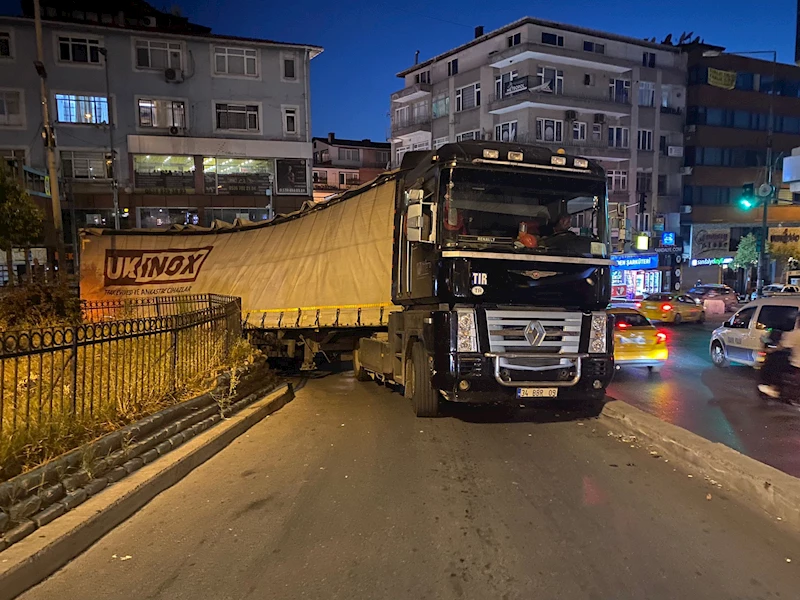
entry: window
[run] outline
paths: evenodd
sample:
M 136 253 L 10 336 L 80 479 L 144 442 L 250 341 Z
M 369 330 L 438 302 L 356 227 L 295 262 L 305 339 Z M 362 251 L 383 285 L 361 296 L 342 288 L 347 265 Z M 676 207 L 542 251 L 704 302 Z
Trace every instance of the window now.
M 602 139 L 602 124 L 594 123 L 592 129 L 592 140 L 595 142 L 600 142 Z
M 737 328 L 744 329 L 748 328 L 753 317 L 757 307 L 750 307 L 752 308 L 747 308 L 740 311 L 732 318 L 730 327 Z
M 456 90 L 456 112 L 459 112 L 480 106 L 480 83 L 476 83 Z
M 162 69 L 171 68 L 178 69 L 182 68 L 182 47 L 180 42 L 166 42 L 147 40 L 138 40 L 135 42 L 136 54 L 136 67 L 142 69 Z
M 637 149 L 645 151 L 653 151 L 653 132 L 654 131 L 650 130 L 638 129 Z
M 609 170 L 607 173 L 607 184 L 610 191 L 627 191 L 627 183 L 628 175 L 627 171 L 617 170 Z
M 584 73 L 584 85 L 587 86 L 593 86 L 595 83 L 595 78 L 594 74 L 590 73 L 586 73 L 585 75 Z
M 741 90 L 752 91 L 754 88 L 754 74 L 745 72 L 737 72 L 736 80 L 735 85 L 735 89 Z
M 631 80 L 615 79 L 609 79 L 609 97 L 612 101 L 625 104 L 629 103 L 630 90 Z
M 657 178 L 657 193 L 660 195 L 666 195 L 669 193 L 668 186 L 668 182 L 667 175 L 663 174 L 659 174 Z
M 638 313 L 633 312 L 629 313 L 614 313 L 615 324 L 618 326 L 623 323 L 628 327 L 637 328 L 648 328 L 652 327 L 650 321 L 645 317 Z
M 282 107 L 282 117 L 284 134 L 289 135 L 294 135 L 298 133 L 297 122 L 297 117 L 298 109 L 295 107 Z
M 639 93 L 638 102 L 639 106 L 643 106 L 650 107 L 654 106 L 655 98 L 655 83 L 642 81 L 639 84 Z
M 327 184 L 327 171 L 318 171 L 314 170 L 312 174 L 313 178 L 313 184 Z
M 457 58 L 452 60 L 447 63 L 447 68 L 448 76 L 453 76 L 457 74 L 458 72 L 458 60 Z
M 505 91 L 509 83 L 518 76 L 518 72 L 515 70 L 503 74 L 495 78 L 495 97 L 498 99 L 502 98 L 506 95 Z
M 540 91 L 557 94 L 563 94 L 563 88 L 564 80 L 563 71 L 548 67 L 543 67 L 539 66 L 537 70 L 538 86 L 547 86 L 540 90 Z
M 757 329 L 776 329 L 782 331 L 790 331 L 794 329 L 798 311 L 797 306 L 762 305 L 758 316 Z
M 339 186 L 352 185 L 357 185 L 359 182 L 359 177 L 358 173 L 344 172 L 339 172 Z
M 173 127 L 186 128 L 185 109 L 185 105 L 183 101 L 160 99 L 150 99 L 140 98 L 138 101 L 138 123 L 140 127 L 159 128 L 169 128 Z
M 0 126 L 20 126 L 24 125 L 24 120 L 22 94 L 20 91 L 5 90 L 0 90 Z
M 11 39 L 11 34 L 7 31 L 0 31 L 0 59 L 4 59 L 13 58 Z
M 259 117 L 259 105 L 254 105 L 215 103 L 216 121 L 216 129 L 221 130 L 248 131 L 256 132 L 260 130 Z
M 378 164 L 384 165 L 388 163 L 389 161 L 390 152 L 387 150 L 377 150 L 376 153 L 376 160 Z
M 273 189 L 274 177 L 274 161 L 269 159 L 253 158 L 241 158 L 213 157 L 203 156 L 203 169 L 204 189 L 206 194 L 221 195 L 242 195 L 263 197 Z M 323 177 L 323 183 L 327 182 L 327 171 L 314 171 L 315 183 L 320 172 Z
M 450 111 L 450 99 L 449 95 L 441 95 L 434 98 L 432 102 L 432 115 L 434 119 L 448 115 Z
M 608 126 L 608 143 L 609 147 L 624 148 L 629 148 L 629 128 L 620 126 Z
M 166 155 L 154 155 L 133 155 L 134 181 L 134 188 L 139 190 L 168 191 L 179 193 L 195 193 L 195 163 L 194 156 Z
M 582 142 L 587 140 L 587 122 L 575 121 L 573 123 L 573 141 L 578 141 Z
M 659 151 L 662 155 L 667 153 L 667 137 L 662 135 L 659 139 Z
M 544 44 L 555 46 L 564 47 L 564 37 L 553 33 L 542 32 L 541 41 Z
M 419 83 L 430 84 L 430 70 L 415 74 L 415 83 Z
M 652 173 L 649 172 L 637 171 L 636 178 L 636 191 L 642 193 L 648 193 L 652 191 Z
M 296 81 L 297 79 L 295 57 L 282 57 L 282 79 L 289 81 Z
M 644 67 L 653 68 L 655 67 L 656 57 L 655 53 L 651 52 L 643 52 L 642 65 Z
M 505 123 L 495 126 L 495 141 L 514 142 L 517 138 L 517 121 L 514 121 Z
M 338 148 L 338 156 L 339 160 L 354 161 L 360 161 L 360 150 L 355 148 Z
M 0 149 L 0 158 L 5 162 L 14 168 L 18 167 L 26 163 L 26 149 L 7 149 Z
M 75 179 L 112 179 L 112 164 L 111 155 L 106 152 L 83 152 L 61 151 L 61 166 L 64 177 Z
M 67 62 L 91 64 L 100 64 L 100 41 L 96 38 L 59 36 L 58 40 L 59 46 L 59 61 L 63 62 Z
M 563 121 L 543 118 L 537 118 L 536 125 L 536 138 L 539 141 L 554 142 L 563 142 Z
M 584 41 L 583 46 L 584 51 L 588 52 L 592 52 L 600 54 L 605 54 L 605 45 L 599 43 L 588 41 Z
M 450 141 L 448 137 L 440 137 L 442 138 L 437 138 L 433 140 L 433 149 L 437 149 L 446 144 Z
M 517 33 L 515 34 L 507 37 L 507 44 L 509 48 L 521 44 L 521 33 Z
M 413 144 L 411 148 L 413 150 L 430 150 L 430 142 L 428 141 L 424 141 L 422 142 L 418 142 Z M 480 138 L 475 138 L 478 139 Z
M 482 136 L 480 130 L 476 130 L 474 131 L 470 131 L 461 133 L 456 135 L 456 142 L 466 141 L 471 140 L 480 140 Z
M 214 46 L 214 56 L 215 74 L 221 74 L 256 77 L 258 75 L 257 68 L 257 50 L 232 47 Z
M 65 123 L 96 124 L 105 123 L 109 123 L 109 107 L 108 98 L 101 96 L 89 96 L 65 94 L 56 94 L 57 118 L 58 122 Z

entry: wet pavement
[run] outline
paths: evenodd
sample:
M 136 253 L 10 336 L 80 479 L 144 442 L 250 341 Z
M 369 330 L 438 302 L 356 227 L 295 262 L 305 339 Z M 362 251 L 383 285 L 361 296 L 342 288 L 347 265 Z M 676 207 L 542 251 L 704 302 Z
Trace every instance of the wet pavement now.
M 775 467 L 794 476 L 800 476 L 800 409 L 776 402 L 762 400 L 756 392 L 757 372 L 748 367 L 735 366 L 719 369 L 711 363 L 708 348 L 711 332 L 722 322 L 721 318 L 703 325 L 687 324 L 676 326 L 665 325 L 660 327 L 668 336 L 670 359 L 660 374 L 649 374 L 647 369 L 631 367 L 620 369 L 609 389 L 609 396 L 629 403 L 713 441 L 722 443 L 760 461 Z

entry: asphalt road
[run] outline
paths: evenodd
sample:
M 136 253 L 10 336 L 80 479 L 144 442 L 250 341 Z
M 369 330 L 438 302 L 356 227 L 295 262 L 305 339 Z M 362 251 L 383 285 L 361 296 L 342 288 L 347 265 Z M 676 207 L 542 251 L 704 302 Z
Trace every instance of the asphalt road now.
M 462 408 L 441 419 L 416 419 L 403 396 L 372 383 L 357 383 L 349 373 L 310 382 L 292 403 L 262 422 L 156 499 L 51 578 L 22 596 L 25 600 L 88 599 L 377 599 L 635 600 L 796 598 L 800 587 L 800 540 L 782 530 L 782 525 L 739 506 L 717 488 L 674 470 L 673 465 L 607 435 L 600 422 L 546 406 L 525 410 L 511 418 L 496 410 Z
M 716 322 L 702 325 L 690 324 L 660 326 L 667 334 L 671 358 L 660 374 L 650 376 L 645 368 L 624 368 L 618 371 L 609 390 L 609 396 L 622 400 L 713 441 L 720 442 L 756 459 L 800 478 L 800 409 L 782 403 L 762 400 L 756 392 L 757 372 L 747 366 L 732 366 L 722 369 L 715 367 L 710 360 L 708 346 L 712 330 L 722 322 L 718 317 Z

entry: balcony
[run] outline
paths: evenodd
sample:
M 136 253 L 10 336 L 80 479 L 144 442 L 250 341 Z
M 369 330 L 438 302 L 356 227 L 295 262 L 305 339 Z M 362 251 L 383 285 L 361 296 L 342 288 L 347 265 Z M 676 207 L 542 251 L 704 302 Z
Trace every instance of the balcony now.
M 503 114 L 526 108 L 536 108 L 572 110 L 585 113 L 602 113 L 612 117 L 622 117 L 629 116 L 631 110 L 630 97 L 622 98 L 610 98 L 608 94 L 604 95 L 596 95 L 573 93 L 553 93 L 552 88 L 552 82 L 538 85 L 538 80 L 528 76 L 516 78 L 506 83 L 502 96 L 490 95 L 489 100 L 489 113 L 494 114 Z
M 426 132 L 430 133 L 431 129 L 431 115 L 424 115 L 402 119 L 393 120 L 391 127 L 391 138 L 402 138 L 418 132 Z
M 629 61 L 605 55 L 535 43 L 525 43 L 498 52 L 490 53 L 489 58 L 490 67 L 501 69 L 514 65 L 526 60 L 533 60 L 550 65 L 566 65 L 620 74 L 630 71 L 637 64 L 633 61 Z
M 683 111 L 681 107 L 663 106 L 663 104 L 660 108 L 660 112 L 661 114 L 681 116 Z
M 392 102 L 403 103 L 415 101 L 431 95 L 432 85 L 428 83 L 418 83 L 405 88 L 392 94 L 391 99 Z

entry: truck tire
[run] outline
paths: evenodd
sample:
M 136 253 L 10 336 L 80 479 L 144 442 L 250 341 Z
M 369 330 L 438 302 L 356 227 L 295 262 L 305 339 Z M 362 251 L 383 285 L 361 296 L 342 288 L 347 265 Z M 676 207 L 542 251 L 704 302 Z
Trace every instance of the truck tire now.
M 371 380 L 369 373 L 364 369 L 361 363 L 358 349 L 355 349 L 353 353 L 353 368 L 356 379 L 361 382 L 366 382 Z
M 414 342 L 411 354 L 411 368 L 406 369 L 408 375 L 405 385 L 405 395 L 411 398 L 415 413 L 417 417 L 434 417 L 438 415 L 440 399 L 438 391 L 434 389 L 431 383 L 431 376 L 428 356 L 423 344 L 419 342 Z

